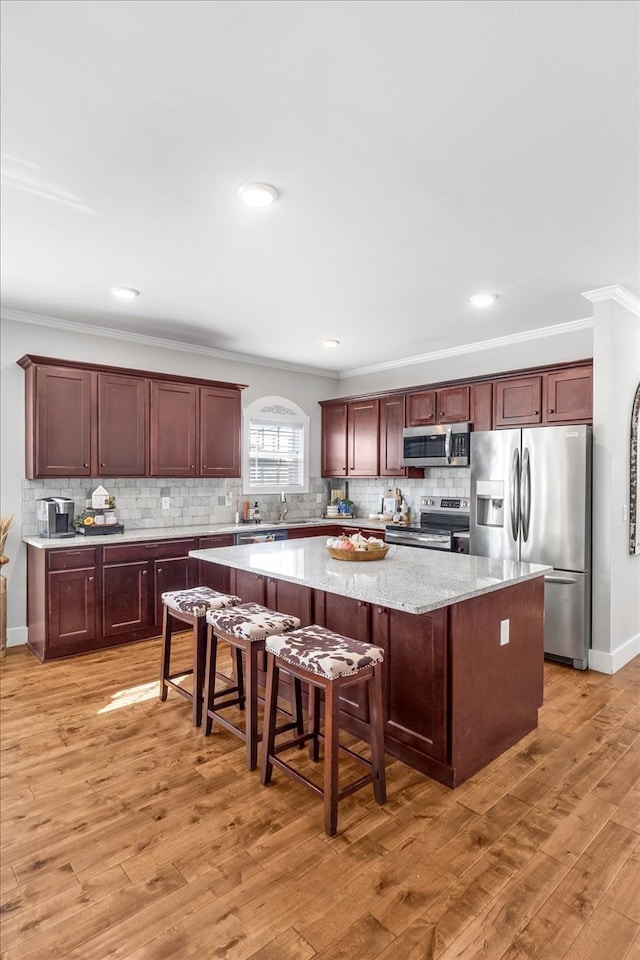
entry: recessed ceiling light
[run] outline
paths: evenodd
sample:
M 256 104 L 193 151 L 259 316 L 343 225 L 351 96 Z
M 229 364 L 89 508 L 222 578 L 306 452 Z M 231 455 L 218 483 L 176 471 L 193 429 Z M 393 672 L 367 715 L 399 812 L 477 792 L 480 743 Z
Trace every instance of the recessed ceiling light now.
M 493 304 L 498 299 L 498 295 L 494 293 L 483 292 L 471 296 L 469 299 L 473 306 L 479 308 L 485 308 Z
M 322 340 L 322 346 L 328 349 L 332 349 L 336 348 L 340 345 L 340 341 L 332 338 Z
M 273 186 L 263 183 L 248 183 L 240 187 L 238 191 L 239 197 L 248 205 L 254 207 L 266 207 L 272 205 L 278 197 L 277 191 Z
M 133 288 L 116 286 L 111 288 L 112 295 L 121 299 L 134 299 L 139 296 L 139 291 Z

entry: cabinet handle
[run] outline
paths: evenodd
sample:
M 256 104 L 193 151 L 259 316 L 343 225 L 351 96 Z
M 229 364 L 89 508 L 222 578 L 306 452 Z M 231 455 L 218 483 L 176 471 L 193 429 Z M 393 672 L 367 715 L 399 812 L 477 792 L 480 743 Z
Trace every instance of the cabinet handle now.
M 89 582 L 93 582 L 94 578 L 93 576 L 89 577 L 88 580 Z
M 190 469 L 195 469 L 195 465 L 194 464 L 190 464 Z
M 83 466 L 86 468 L 88 468 L 89 464 L 88 463 L 84 463 Z
M 145 569 L 143 572 L 142 570 L 142 575 L 145 576 L 147 575 L 147 571 Z
M 539 411 L 538 410 L 534 410 L 533 413 L 534 415 L 538 415 Z
M 101 467 L 106 467 L 106 463 L 101 463 Z
M 162 568 L 158 568 L 157 571 L 158 574 L 162 574 Z
M 548 411 L 549 415 L 550 414 L 554 413 L 554 411 L 551 407 Z

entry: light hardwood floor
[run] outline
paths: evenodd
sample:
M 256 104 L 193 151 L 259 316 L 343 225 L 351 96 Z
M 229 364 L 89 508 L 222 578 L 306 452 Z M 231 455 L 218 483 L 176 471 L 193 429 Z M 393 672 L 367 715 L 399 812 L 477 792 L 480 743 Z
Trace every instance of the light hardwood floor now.
M 277 771 L 268 789 L 245 766 L 245 744 L 220 728 L 206 740 L 190 726 L 190 705 L 173 693 L 165 704 L 158 702 L 159 641 L 146 642 L 43 666 L 23 649 L 10 649 L 0 666 L 2 683 L 2 957 L 8 960 L 166 960 L 214 960 L 426 960 L 432 958 L 474 960 L 638 960 L 640 951 L 640 657 L 612 677 L 545 665 L 546 693 L 539 728 L 455 792 L 389 758 L 388 803 L 378 808 L 368 787 L 339 804 L 339 835 L 330 841 L 323 833 L 321 801 Z

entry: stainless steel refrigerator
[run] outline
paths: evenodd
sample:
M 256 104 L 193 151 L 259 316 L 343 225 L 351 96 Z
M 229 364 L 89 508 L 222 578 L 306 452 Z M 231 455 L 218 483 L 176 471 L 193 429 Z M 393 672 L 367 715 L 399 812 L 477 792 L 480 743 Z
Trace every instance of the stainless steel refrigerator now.
M 584 424 L 471 433 L 471 495 L 470 552 L 475 555 L 545 564 L 554 568 L 545 578 L 545 656 L 586 670 L 588 664 L 588 651 L 591 644 L 591 512 L 592 428 Z

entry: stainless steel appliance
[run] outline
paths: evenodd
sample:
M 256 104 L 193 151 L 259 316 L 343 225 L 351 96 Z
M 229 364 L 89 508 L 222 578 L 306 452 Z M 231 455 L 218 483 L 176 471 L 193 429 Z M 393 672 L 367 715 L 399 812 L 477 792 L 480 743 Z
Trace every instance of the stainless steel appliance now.
M 470 553 L 476 555 L 545 564 L 555 569 L 545 578 L 545 656 L 583 669 L 587 668 L 591 634 L 591 519 L 592 429 L 586 424 L 473 433 L 471 443 L 471 502 Z
M 60 497 L 49 497 L 37 500 L 37 526 L 38 536 L 45 538 L 75 537 L 74 522 L 74 513 L 75 505 L 72 499 Z
M 450 424 L 436 424 L 428 426 L 418 426 L 403 428 L 403 465 L 419 467 L 440 466 L 468 466 L 470 453 L 470 424 L 465 422 Z
M 284 540 L 288 539 L 288 531 L 285 529 L 271 530 L 267 529 L 258 533 L 254 532 L 240 533 L 235 534 L 235 545 L 242 545 L 256 543 L 269 542 L 279 540 Z
M 420 525 L 406 525 L 402 524 L 388 525 L 385 529 L 385 543 L 397 544 L 428 549 L 451 551 L 455 549 L 455 535 L 469 531 L 470 509 L 468 500 L 456 498 L 433 497 L 421 499 Z

